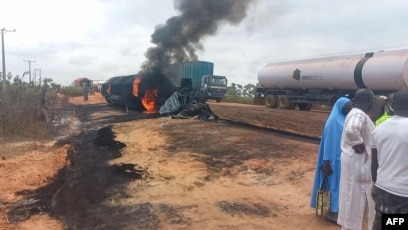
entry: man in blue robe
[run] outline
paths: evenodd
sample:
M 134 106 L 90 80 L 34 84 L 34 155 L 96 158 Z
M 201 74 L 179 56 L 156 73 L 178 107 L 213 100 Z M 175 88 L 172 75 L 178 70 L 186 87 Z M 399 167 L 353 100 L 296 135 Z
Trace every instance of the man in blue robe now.
M 335 103 L 326 122 L 321 139 L 316 168 L 313 190 L 310 204 L 312 208 L 316 208 L 316 204 L 317 190 L 322 186 L 324 175 L 328 176 L 328 185 L 330 192 L 330 211 L 325 217 L 336 223 L 337 219 L 337 215 L 339 207 L 339 194 L 340 172 L 340 160 L 341 150 L 340 145 L 344 122 L 347 114 L 352 109 L 352 103 L 349 98 L 341 97 Z

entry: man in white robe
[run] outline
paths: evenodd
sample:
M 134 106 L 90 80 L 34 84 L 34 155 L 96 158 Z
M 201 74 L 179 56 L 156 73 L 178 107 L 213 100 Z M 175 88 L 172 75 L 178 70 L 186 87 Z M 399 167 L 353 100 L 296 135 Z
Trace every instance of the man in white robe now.
M 363 221 L 366 214 L 368 219 L 367 228 L 371 230 L 375 215 L 375 205 L 371 195 L 372 184 L 371 169 L 371 149 L 373 145 L 371 134 L 375 127 L 367 113 L 371 109 L 374 102 L 374 95 L 371 90 L 364 88 L 356 91 L 354 99 L 354 107 L 346 117 L 343 130 L 341 142 L 341 165 L 339 206 L 339 210 L 337 223 L 342 226 L 342 230 L 361 230 L 363 225 Z

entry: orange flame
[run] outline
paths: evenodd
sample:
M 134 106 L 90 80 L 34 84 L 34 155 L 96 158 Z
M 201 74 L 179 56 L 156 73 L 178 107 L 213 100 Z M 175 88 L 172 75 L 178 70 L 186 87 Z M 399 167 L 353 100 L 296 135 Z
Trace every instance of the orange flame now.
M 157 113 L 156 102 L 157 97 L 158 93 L 158 89 L 156 88 L 152 90 L 145 90 L 145 94 L 144 95 L 141 99 L 142 104 L 146 110 L 145 113 Z
M 133 88 L 132 92 L 135 97 L 138 97 L 139 91 L 139 85 L 141 81 L 140 77 L 136 77 L 133 82 Z

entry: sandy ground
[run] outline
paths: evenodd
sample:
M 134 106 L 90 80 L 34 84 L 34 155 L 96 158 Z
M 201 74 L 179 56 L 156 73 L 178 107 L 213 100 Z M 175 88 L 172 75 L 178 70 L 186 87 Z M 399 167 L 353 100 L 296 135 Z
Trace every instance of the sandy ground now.
M 217 122 L 182 119 L 169 119 L 113 107 L 105 103 L 100 95 L 96 93 L 85 103 L 81 97 L 72 98 L 60 110 L 69 120 L 68 129 L 63 129 L 66 137 L 55 141 L 1 145 L 0 178 L 0 229 L 330 229 L 340 229 L 340 227 L 314 215 L 314 209 L 309 208 L 310 196 L 314 174 L 318 144 L 314 141 L 261 129 L 256 126 L 283 130 L 313 137 L 320 136 L 327 113 L 275 110 L 257 106 L 239 105 L 224 103 L 209 103 L 214 112 L 223 119 Z M 248 122 L 254 126 L 242 125 Z

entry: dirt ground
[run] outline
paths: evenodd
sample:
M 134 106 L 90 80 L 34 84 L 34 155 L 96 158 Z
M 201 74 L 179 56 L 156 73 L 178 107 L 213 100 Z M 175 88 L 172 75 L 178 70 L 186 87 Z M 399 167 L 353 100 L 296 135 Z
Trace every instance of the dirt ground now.
M 209 102 L 211 109 L 221 118 L 218 122 L 187 119 L 158 118 L 156 114 L 145 114 L 108 105 L 100 95 L 91 95 L 86 103 L 82 97 L 70 98 L 67 104 L 57 109 L 60 119 L 60 135 L 49 141 L 2 144 L 0 148 L 0 229 L 330 229 L 340 229 L 340 227 L 315 216 L 314 210 L 309 207 L 319 138 L 328 113 L 319 112 L 289 111 L 265 108 L 261 106 Z M 283 133 L 275 130 L 283 130 L 289 133 Z

